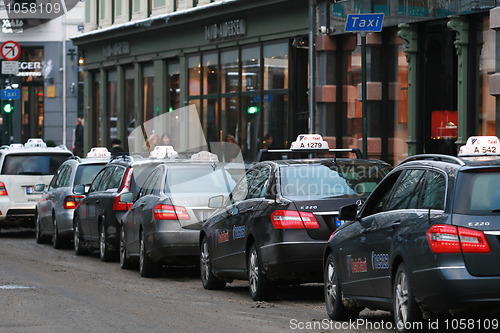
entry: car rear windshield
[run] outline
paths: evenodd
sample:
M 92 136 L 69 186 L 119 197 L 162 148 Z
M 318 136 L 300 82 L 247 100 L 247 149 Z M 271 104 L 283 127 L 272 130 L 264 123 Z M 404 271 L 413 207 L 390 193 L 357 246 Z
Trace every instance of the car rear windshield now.
M 178 167 L 170 168 L 167 173 L 167 191 L 172 194 L 195 193 L 229 193 L 236 183 L 228 172 L 221 168 L 214 169 L 209 165 L 205 166 L 187 167 Z
M 281 193 L 284 197 L 294 200 L 332 198 L 336 197 L 357 196 L 365 196 L 373 191 L 375 187 L 390 170 L 388 166 L 374 165 L 319 165 L 302 165 L 280 166 L 280 175 Z
M 489 171 L 484 170 L 477 172 L 460 172 L 458 179 L 454 209 L 455 213 L 470 215 L 492 215 L 492 213 L 500 214 L 500 169 Z
M 79 165 L 76 172 L 75 177 L 74 185 L 83 184 L 91 184 L 93 180 L 99 171 L 103 169 L 106 164 L 102 163 L 103 164 L 83 164 Z
M 10 154 L 5 156 L 3 166 L 1 172 L 2 175 L 53 175 L 59 167 L 69 156 L 68 154 Z

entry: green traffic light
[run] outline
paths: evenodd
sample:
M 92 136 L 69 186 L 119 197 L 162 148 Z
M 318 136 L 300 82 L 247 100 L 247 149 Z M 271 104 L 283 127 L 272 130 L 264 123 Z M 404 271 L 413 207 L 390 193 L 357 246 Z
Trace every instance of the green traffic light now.
M 256 106 L 251 106 L 247 108 L 247 113 L 250 114 L 254 114 L 258 112 L 258 107 Z
M 4 105 L 3 110 L 6 113 L 10 113 L 13 109 L 13 108 L 12 104 L 8 103 Z

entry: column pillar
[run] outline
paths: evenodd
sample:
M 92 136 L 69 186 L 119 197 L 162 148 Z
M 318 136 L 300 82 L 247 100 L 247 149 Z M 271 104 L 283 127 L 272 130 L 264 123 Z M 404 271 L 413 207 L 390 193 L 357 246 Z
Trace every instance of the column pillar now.
M 167 92 L 166 85 L 166 66 L 165 62 L 161 59 L 154 60 L 154 98 L 155 112 L 155 116 L 157 116 L 166 112 L 167 112 L 166 101 Z
M 87 69 L 84 73 L 84 89 L 83 93 L 84 103 L 84 111 L 83 115 L 85 123 L 84 127 L 83 148 L 84 153 L 88 152 L 94 144 L 93 139 L 92 127 L 95 122 L 95 118 L 98 110 L 93 110 L 91 106 L 95 105 L 94 101 L 95 97 L 93 94 L 94 77 Z
M 406 142 L 408 145 L 408 157 L 417 154 L 417 78 L 417 61 L 418 39 L 418 33 L 416 28 L 408 24 L 400 24 L 399 27 L 400 31 L 398 33 L 399 37 L 405 41 L 405 48 L 404 50 L 408 65 L 408 138 Z
M 462 17 L 450 16 L 450 20 L 447 24 L 447 27 L 456 32 L 455 46 L 458 57 L 458 80 L 457 93 L 458 97 L 457 106 L 458 112 L 457 139 L 456 143 L 458 152 L 459 147 L 466 144 L 467 136 L 467 112 L 468 82 L 467 78 L 468 70 L 468 55 L 469 33 L 469 25 L 466 19 Z
M 125 147 L 127 139 L 127 129 L 128 125 L 126 122 L 127 118 L 125 112 L 125 93 L 126 95 L 125 86 L 125 77 L 124 68 L 122 65 L 118 65 L 116 69 L 117 73 L 117 125 L 116 123 L 117 129 L 117 138 L 122 141 L 122 146 Z

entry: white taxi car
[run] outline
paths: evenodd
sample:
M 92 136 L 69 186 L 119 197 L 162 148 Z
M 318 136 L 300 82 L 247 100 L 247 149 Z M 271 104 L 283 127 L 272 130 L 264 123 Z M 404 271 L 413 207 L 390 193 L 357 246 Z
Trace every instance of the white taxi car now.
M 73 155 L 65 146 L 51 147 L 47 147 L 46 143 L 41 139 L 29 139 L 26 144 L 12 144 L 9 146 L 2 146 L 0 149 L 0 228 L 34 227 L 34 217 L 36 204 L 42 193 L 35 191 L 35 184 L 49 184 L 55 172 L 64 161 Z

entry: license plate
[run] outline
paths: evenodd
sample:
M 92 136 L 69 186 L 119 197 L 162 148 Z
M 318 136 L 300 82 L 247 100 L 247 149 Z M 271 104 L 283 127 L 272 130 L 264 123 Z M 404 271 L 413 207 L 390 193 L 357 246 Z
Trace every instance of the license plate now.
M 34 186 L 27 186 L 26 189 L 26 194 L 30 195 L 31 194 L 36 194 L 39 192 L 36 192 Z

